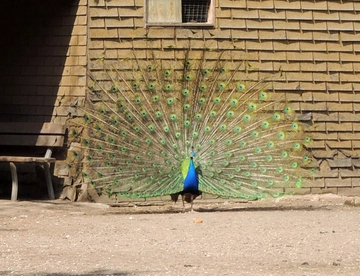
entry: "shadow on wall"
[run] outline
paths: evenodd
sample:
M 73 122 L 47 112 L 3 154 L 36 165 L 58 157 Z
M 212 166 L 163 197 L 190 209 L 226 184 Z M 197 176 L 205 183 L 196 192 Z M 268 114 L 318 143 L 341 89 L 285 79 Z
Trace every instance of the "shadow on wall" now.
M 56 105 L 59 86 L 63 75 L 71 75 L 65 64 L 69 55 L 69 44 L 76 43 L 70 39 L 75 22 L 78 6 L 78 0 L 2 0 L 0 12 L 0 53 L 1 57 L 0 68 L 0 122 L 50 122 Z M 18 169 L 19 179 L 19 198 L 47 198 L 47 194 L 44 177 L 38 177 L 39 173 L 37 166 L 24 164 Z M 11 179 L 8 163 L 0 163 L 0 198 L 9 198 L 11 191 Z M 0 156 L 9 147 L 0 147 Z M 21 186 L 25 180 L 26 185 Z M 44 174 L 40 171 L 40 176 Z
M 17 121 L 22 122 L 50 122 L 52 116 L 62 75 L 71 74 L 66 72 L 64 67 L 70 43 L 72 30 L 75 22 L 78 0 L 2 0 L 0 14 L 0 52 L 1 56 L 0 71 L 0 121 L 7 122 Z

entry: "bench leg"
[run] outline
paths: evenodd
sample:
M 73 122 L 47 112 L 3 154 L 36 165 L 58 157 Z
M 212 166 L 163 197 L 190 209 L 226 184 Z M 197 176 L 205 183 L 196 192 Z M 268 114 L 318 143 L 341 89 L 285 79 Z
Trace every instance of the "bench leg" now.
M 47 183 L 48 194 L 50 199 L 53 200 L 55 199 L 53 188 L 52 182 L 52 178 L 50 170 L 50 166 L 49 163 L 44 163 L 43 166 L 44 171 L 45 175 L 46 185 Z
M 18 190 L 18 183 L 17 170 L 16 165 L 12 162 L 10 162 L 10 167 L 12 179 L 12 186 L 11 199 L 12 201 L 16 201 L 17 200 Z

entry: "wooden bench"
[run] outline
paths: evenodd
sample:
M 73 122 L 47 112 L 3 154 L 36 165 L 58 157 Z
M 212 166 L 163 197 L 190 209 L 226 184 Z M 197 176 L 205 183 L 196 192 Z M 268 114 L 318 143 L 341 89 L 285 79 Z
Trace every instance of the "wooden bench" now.
M 65 126 L 53 123 L 28 123 L 6 122 L 0 122 L 0 162 L 7 162 L 10 164 L 10 168 L 12 180 L 12 185 L 11 200 L 17 200 L 18 188 L 18 184 L 17 165 L 23 163 L 32 163 L 39 164 L 44 170 L 48 193 L 50 199 L 55 199 L 52 182 L 52 176 L 50 168 L 50 163 L 55 163 L 56 159 L 51 157 L 53 148 L 63 146 L 66 130 Z

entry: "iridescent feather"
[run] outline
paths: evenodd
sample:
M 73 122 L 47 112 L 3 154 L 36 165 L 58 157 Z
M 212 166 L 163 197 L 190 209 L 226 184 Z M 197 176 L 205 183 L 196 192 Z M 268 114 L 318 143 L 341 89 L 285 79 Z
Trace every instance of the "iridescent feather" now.
M 266 91 L 262 82 L 249 82 L 241 69 L 244 64 L 232 62 L 221 53 L 213 51 L 198 51 L 185 50 L 177 52 L 179 57 L 173 60 L 157 60 L 153 51 L 149 51 L 150 58 L 141 61 L 135 56 L 131 60 L 134 69 L 108 68 L 107 75 L 98 77 L 94 73 L 92 77 L 94 82 L 85 107 L 79 107 L 84 114 L 84 120 L 77 125 L 84 129 L 81 133 L 75 132 L 74 139 L 79 139 L 79 148 L 69 159 L 74 175 L 80 176 L 84 182 L 88 183 L 100 193 L 113 194 L 135 198 L 143 198 L 184 194 L 184 190 L 194 193 L 194 184 L 198 190 L 197 194 L 208 193 L 224 197 L 231 197 L 247 199 L 256 199 L 268 197 L 278 197 L 302 185 L 303 178 L 309 176 L 309 171 L 302 168 L 308 164 L 310 159 L 307 155 L 306 145 L 311 139 L 305 134 L 301 122 L 297 121 L 297 115 L 276 93 Z

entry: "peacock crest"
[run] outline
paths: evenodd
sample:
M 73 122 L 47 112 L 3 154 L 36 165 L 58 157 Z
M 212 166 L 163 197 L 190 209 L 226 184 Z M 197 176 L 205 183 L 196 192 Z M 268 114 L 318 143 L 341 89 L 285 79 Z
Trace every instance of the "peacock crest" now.
M 99 193 L 114 194 L 135 198 L 143 198 L 190 193 L 197 195 L 207 193 L 228 197 L 255 199 L 269 197 L 278 197 L 302 185 L 304 177 L 309 177 L 309 170 L 305 169 L 310 161 L 305 147 L 310 141 L 296 115 L 280 94 L 266 90 L 264 83 L 247 81 L 244 71 L 245 64 L 232 61 L 231 53 L 206 50 L 171 50 L 174 56 L 169 59 L 157 58 L 161 53 L 149 49 L 143 59 L 135 55 L 100 73 L 90 75 L 92 81 L 85 106 L 78 107 L 83 114 L 82 120 L 77 122 L 77 126 L 71 134 L 73 139 L 78 141 L 78 146 L 68 158 L 72 174 L 81 178 Z

